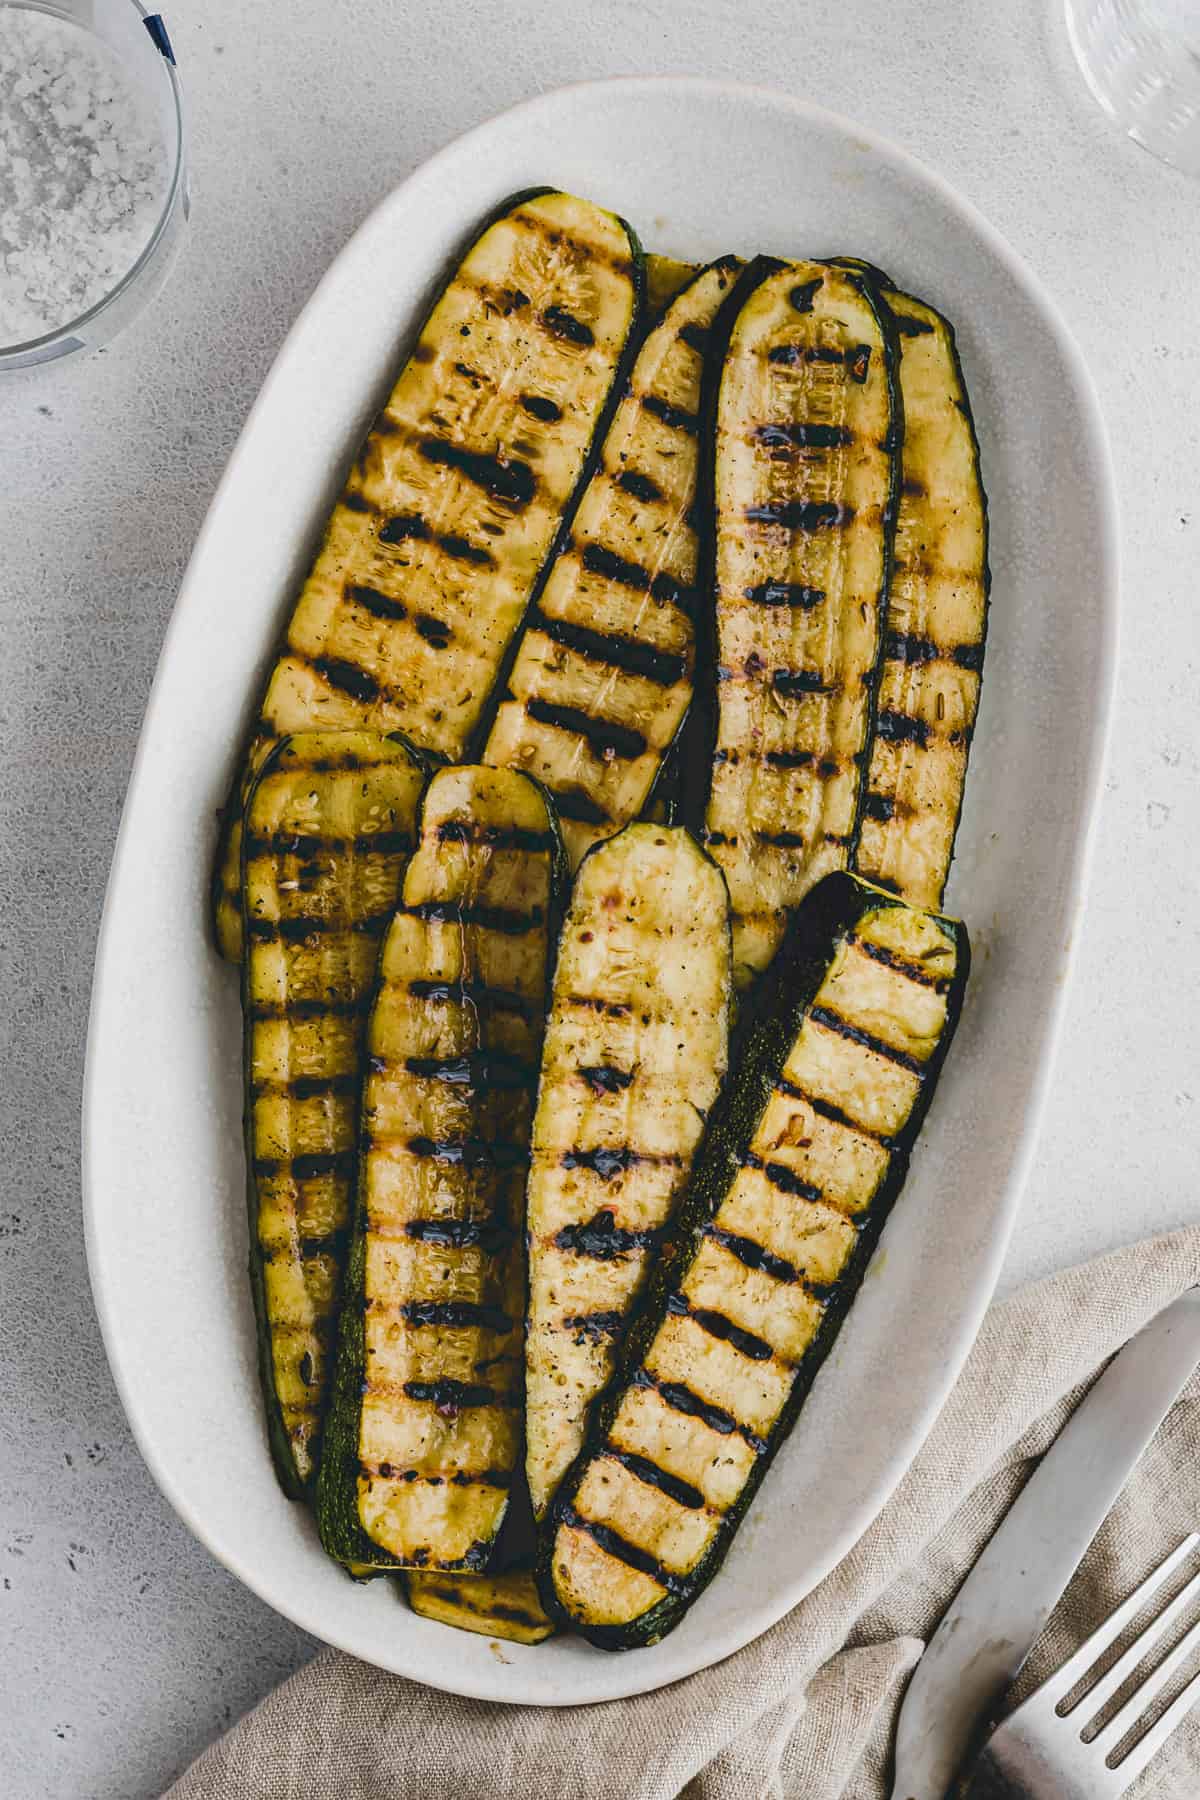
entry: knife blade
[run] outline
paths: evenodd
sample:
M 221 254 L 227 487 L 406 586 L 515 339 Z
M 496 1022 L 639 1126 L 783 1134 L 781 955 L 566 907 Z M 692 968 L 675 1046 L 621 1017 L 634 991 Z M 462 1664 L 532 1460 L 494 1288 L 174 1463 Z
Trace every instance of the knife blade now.
M 907 1689 L 899 1716 L 892 1800 L 943 1800 L 957 1770 L 1017 1673 L 1137 1461 L 1200 1359 L 1200 1288 L 1192 1288 L 1155 1317 L 1121 1349 L 1067 1422 L 978 1558 L 922 1656 Z

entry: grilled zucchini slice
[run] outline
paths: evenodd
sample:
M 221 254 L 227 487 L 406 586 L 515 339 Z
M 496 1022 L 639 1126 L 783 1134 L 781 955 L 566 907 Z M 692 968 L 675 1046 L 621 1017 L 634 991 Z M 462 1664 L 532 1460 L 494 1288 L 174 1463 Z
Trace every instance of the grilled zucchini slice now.
M 640 310 L 643 281 L 641 250 L 630 228 L 614 215 L 568 194 L 544 190 L 509 201 L 472 245 L 430 314 L 351 472 L 294 610 L 261 707 L 248 759 L 251 769 L 273 735 L 308 727 L 402 729 L 416 744 L 452 760 L 460 757 L 501 668 L 507 647 L 563 533 L 588 455 L 611 405 Z M 226 830 L 215 891 L 217 938 L 225 956 L 239 955 L 235 831 Z
M 244 920 L 243 995 L 246 1089 L 245 1113 L 252 1277 L 270 1441 L 279 1480 L 292 1498 L 301 1496 L 315 1469 L 354 1183 L 364 1005 L 373 984 L 379 941 L 398 898 L 425 774 L 405 740 L 364 732 L 295 734 L 276 744 L 249 793 L 242 839 Z
M 524 1191 L 561 852 L 546 799 L 533 782 L 515 773 L 467 766 L 442 770 L 431 781 L 421 811 L 420 840 L 405 875 L 402 902 L 384 940 L 377 991 L 368 1027 L 358 1207 L 324 1462 L 317 1489 L 317 1520 L 326 1550 L 345 1563 L 482 1571 L 488 1560 L 520 1461 L 523 1389 Z
M 557 1627 L 543 1607 L 534 1576 L 529 1570 L 515 1570 L 494 1576 L 407 1573 L 403 1579 L 410 1607 L 416 1613 L 454 1628 L 528 1645 L 537 1645 L 553 1635 Z
M 753 1010 L 739 1066 L 714 1108 L 677 1226 L 675 1255 L 659 1262 L 643 1314 L 635 1321 L 618 1382 L 598 1408 L 588 1443 L 552 1503 L 539 1569 L 547 1609 L 605 1648 L 628 1648 L 655 1641 L 671 1629 L 711 1578 L 839 1329 L 901 1182 L 958 1017 L 970 958 L 964 927 L 907 905 L 843 872 L 826 877 L 797 911 Z
M 746 269 L 713 335 L 707 401 L 711 426 L 715 700 L 706 727 L 701 716 L 684 761 L 705 782 L 692 805 L 704 822 L 706 845 L 727 876 L 733 914 L 735 978 L 741 986 L 768 964 L 782 937 L 788 912 L 821 876 L 846 864 L 857 844 L 864 770 L 872 723 L 892 541 L 901 431 L 894 328 L 861 275 L 811 262 L 788 264 L 762 258 Z
M 682 261 L 649 251 L 645 257 L 646 312 L 652 320 L 662 313 L 676 296 L 699 272 L 699 265 Z
M 540 779 L 553 793 L 568 853 L 575 864 L 592 844 L 639 815 L 689 703 L 692 689 L 693 609 L 697 576 L 696 487 L 699 456 L 698 412 L 707 335 L 740 265 L 729 257 L 707 267 L 677 296 L 641 348 L 574 520 L 570 545 L 559 555 L 526 622 L 505 693 L 487 738 L 484 761 L 522 769 Z
M 860 836 L 854 866 L 867 878 L 919 906 L 940 907 L 952 859 L 979 696 L 986 636 L 989 586 L 987 501 L 981 475 L 978 441 L 951 324 L 931 306 L 884 283 L 882 297 L 894 319 L 900 342 L 899 378 L 905 415 L 902 471 L 878 704 Z
M 627 1319 L 670 1224 L 707 1116 L 725 1072 L 731 980 L 727 898 L 721 874 L 684 829 L 636 823 L 589 853 L 580 867 L 560 945 L 541 1073 L 528 1192 L 529 1302 L 526 1348 L 526 1466 L 535 1515 L 543 1514 L 560 1480 L 581 1448 L 590 1404 L 611 1377 Z

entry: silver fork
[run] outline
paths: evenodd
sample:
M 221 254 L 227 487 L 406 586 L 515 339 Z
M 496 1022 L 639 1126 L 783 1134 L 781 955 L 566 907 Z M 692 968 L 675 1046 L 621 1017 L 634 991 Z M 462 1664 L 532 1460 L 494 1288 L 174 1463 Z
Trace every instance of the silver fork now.
M 1158 1666 L 1153 1669 L 1098 1734 L 1085 1743 L 1082 1735 L 1200 1593 L 1200 1573 L 1193 1577 L 1164 1610 L 1150 1622 L 1101 1678 L 1067 1710 L 1063 1703 L 1097 1660 L 1113 1645 L 1138 1612 L 1200 1542 L 1200 1534 L 1190 1534 L 1054 1675 L 1039 1687 L 998 1726 L 985 1745 L 963 1791 L 965 1800 L 1114 1800 L 1126 1792 L 1200 1697 L 1200 1672 L 1193 1677 L 1155 1723 L 1128 1750 L 1114 1768 L 1107 1761 L 1144 1712 L 1165 1692 L 1174 1674 L 1200 1642 L 1200 1618 Z

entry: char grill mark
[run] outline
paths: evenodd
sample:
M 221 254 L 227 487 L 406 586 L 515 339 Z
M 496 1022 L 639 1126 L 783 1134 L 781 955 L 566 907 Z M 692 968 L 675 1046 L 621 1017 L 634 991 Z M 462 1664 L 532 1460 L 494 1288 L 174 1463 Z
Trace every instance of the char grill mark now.
M 419 1300 L 406 1303 L 401 1307 L 401 1315 L 407 1324 L 420 1328 L 448 1329 L 473 1328 L 504 1334 L 512 1329 L 513 1322 L 501 1308 L 463 1300 Z
M 610 1064 L 603 1064 L 580 1067 L 577 1072 L 579 1078 L 596 1094 L 613 1094 L 627 1089 L 634 1080 L 634 1072 L 623 1070 Z
M 695 436 L 699 429 L 699 420 L 695 414 L 678 407 L 652 392 L 639 396 L 641 406 L 670 428 Z
M 706 1226 L 706 1235 L 731 1253 L 747 1268 L 762 1271 L 784 1284 L 796 1284 L 800 1279 L 799 1271 L 790 1261 L 770 1251 L 749 1237 L 726 1230 L 713 1222 Z
M 662 490 L 651 478 L 635 470 L 624 470 L 614 478 L 615 484 L 634 498 L 649 503 L 663 498 Z
M 789 607 L 800 610 L 811 610 L 824 601 L 826 597 L 825 590 L 801 583 L 773 580 L 769 580 L 743 589 L 743 597 L 757 604 L 773 607 Z
M 814 694 L 827 694 L 833 690 L 820 670 L 812 669 L 793 670 L 774 670 L 771 675 L 771 685 L 774 691 L 784 699 L 795 699 Z
M 618 1463 L 646 1485 L 655 1488 L 686 1509 L 698 1511 L 705 1508 L 704 1496 L 694 1484 L 672 1474 L 643 1455 L 615 1447 L 611 1442 L 604 1447 L 603 1455 Z
M 908 742 L 923 748 L 927 747 L 931 736 L 930 728 L 926 720 L 886 709 L 880 711 L 876 720 L 876 734 L 882 741 L 900 743 Z
M 435 1139 L 422 1134 L 409 1138 L 407 1147 L 414 1156 L 446 1166 L 508 1170 L 522 1168 L 529 1162 L 528 1148 L 517 1143 L 469 1137 L 460 1139 Z
M 562 416 L 562 409 L 552 400 L 547 397 L 528 393 L 519 396 L 519 405 L 533 417 L 544 423 L 557 422 Z
M 245 921 L 248 940 L 258 943 L 277 942 L 298 945 L 308 943 L 324 934 L 354 933 L 369 936 L 382 936 L 393 915 L 393 909 L 350 921 L 326 915 L 300 915 L 275 919 L 266 919 L 254 916 Z M 291 1002 L 286 1005 L 282 1017 L 292 1012 L 297 1003 Z
M 588 1534 L 601 1549 L 628 1566 L 648 1575 L 669 1591 L 682 1591 L 683 1583 L 668 1572 L 653 1554 L 638 1547 L 609 1526 L 589 1519 L 572 1507 L 564 1507 L 560 1516 L 560 1523 Z
M 513 1238 L 513 1231 L 500 1221 L 487 1219 L 442 1218 L 409 1220 L 404 1229 L 405 1235 L 416 1241 L 440 1248 L 457 1249 L 480 1248 L 485 1254 L 494 1255 L 508 1248 Z
M 659 686 L 669 687 L 683 680 L 687 674 L 688 660 L 686 656 L 660 650 L 642 641 L 616 633 L 604 633 L 537 611 L 530 623 L 559 645 L 596 662 L 604 663 L 625 673 L 641 677 Z
M 531 1003 L 515 991 L 492 986 L 479 982 L 448 982 L 418 978 L 409 983 L 409 992 L 416 998 L 441 1003 L 451 1003 L 469 1005 L 482 1013 L 513 1012 L 527 1019 L 533 1015 Z
M 454 1056 L 442 1057 L 408 1057 L 404 1064 L 406 1071 L 416 1077 L 476 1091 L 495 1090 L 529 1090 L 536 1078 L 536 1071 L 528 1062 L 499 1050 L 481 1050 Z
M 853 508 L 831 501 L 813 501 L 787 500 L 769 502 L 744 508 L 744 516 L 748 523 L 779 528 L 798 533 L 804 533 L 839 528 L 848 523 L 853 517 Z
M 853 442 L 853 435 L 846 426 L 814 422 L 790 422 L 786 423 L 769 423 L 754 427 L 751 434 L 754 441 L 772 454 L 786 457 L 790 452 L 807 449 L 829 449 L 847 446 Z
M 513 851 L 531 854 L 550 854 L 554 847 L 553 833 L 528 830 L 520 827 L 481 825 L 471 820 L 445 820 L 437 829 L 438 841 L 481 845 L 500 851 Z
M 467 901 L 434 901 L 415 903 L 403 909 L 409 916 L 430 923 L 451 923 L 463 926 L 474 926 L 508 936 L 521 936 L 540 927 L 543 921 L 543 910 L 536 906 L 528 913 L 510 909 L 471 903 Z
M 697 1418 L 711 1429 L 724 1436 L 738 1435 L 758 1454 L 764 1454 L 767 1447 L 766 1440 L 741 1423 L 727 1410 L 706 1401 L 681 1382 L 660 1379 L 651 1371 L 643 1367 L 631 1377 L 631 1385 L 653 1388 L 668 1406 L 686 1416 Z
M 771 1345 L 762 1337 L 739 1326 L 725 1315 L 714 1309 L 693 1307 L 684 1293 L 674 1293 L 667 1299 L 667 1310 L 669 1314 L 688 1317 L 710 1336 L 726 1343 L 750 1360 L 758 1362 L 770 1360 L 774 1355 Z
M 808 1016 L 812 1021 L 922 1078 L 926 1068 L 918 1059 L 887 1043 L 882 1039 L 852 1024 L 839 1014 L 824 1006 L 813 1006 Z
M 749 1150 L 743 1158 L 743 1166 L 762 1172 L 775 1187 L 791 1196 L 811 1201 L 817 1201 L 823 1198 L 821 1189 L 797 1176 L 791 1169 L 776 1161 L 765 1160 Z
M 606 1207 L 597 1212 L 590 1221 L 564 1227 L 555 1235 L 554 1243 L 561 1250 L 602 1261 L 610 1261 L 636 1251 L 657 1249 L 666 1239 L 666 1232 L 662 1229 L 628 1230 L 616 1227 L 614 1212 Z
M 543 310 L 540 316 L 542 323 L 555 337 L 582 347 L 591 347 L 595 341 L 594 334 L 590 327 L 561 306 L 553 305 Z
M 452 469 L 477 486 L 498 502 L 520 509 L 528 505 L 536 494 L 537 480 L 529 465 L 517 458 L 507 460 L 485 453 L 474 451 L 442 439 L 423 438 L 418 446 L 421 457 L 435 465 Z
M 847 941 L 853 944 L 859 951 L 876 961 L 895 970 L 906 978 L 920 985 L 931 987 L 940 993 L 948 992 L 951 984 L 948 978 L 939 976 L 905 958 L 886 946 L 852 935 Z
M 526 714 L 536 721 L 581 736 L 595 753 L 606 760 L 615 757 L 625 760 L 635 760 L 646 753 L 649 744 L 643 734 L 615 721 L 597 718 L 579 708 L 548 702 L 534 698 L 525 702 Z

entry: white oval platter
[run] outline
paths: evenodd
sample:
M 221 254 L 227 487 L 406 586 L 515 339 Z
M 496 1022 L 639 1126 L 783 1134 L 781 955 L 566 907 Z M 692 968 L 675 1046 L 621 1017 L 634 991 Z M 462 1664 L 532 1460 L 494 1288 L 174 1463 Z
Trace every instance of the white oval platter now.
M 1108 452 L 1090 381 L 1054 307 L 998 235 L 944 181 L 868 130 L 778 93 L 669 77 L 593 84 L 546 94 L 469 133 L 436 156 L 378 206 L 328 271 L 287 338 L 245 427 L 196 546 L 163 649 L 120 830 L 98 950 L 85 1090 L 85 1211 L 91 1275 L 109 1356 L 139 1448 L 161 1488 L 199 1539 L 258 1595 L 313 1634 L 384 1668 L 469 1696 L 557 1706 L 645 1692 L 717 1661 L 765 1630 L 825 1575 L 875 1516 L 916 1452 L 970 1346 L 998 1274 L 1037 1134 L 1082 896 L 1113 678 L 1116 608 L 1115 502 Z M 979 427 L 992 512 L 993 605 L 982 710 L 949 906 L 971 925 L 976 961 L 962 1027 L 907 1187 L 837 1346 L 720 1574 L 676 1632 L 654 1648 L 612 1656 L 565 1637 L 532 1650 L 457 1633 L 409 1614 L 389 1581 L 357 1587 L 322 1555 L 310 1518 L 277 1490 L 262 1431 L 247 1280 L 237 982 L 209 947 L 205 908 L 215 820 L 266 659 L 344 470 L 443 268 L 477 221 L 506 193 L 544 182 L 579 192 L 625 214 L 651 248 L 699 259 L 725 252 L 866 256 L 954 319 Z

